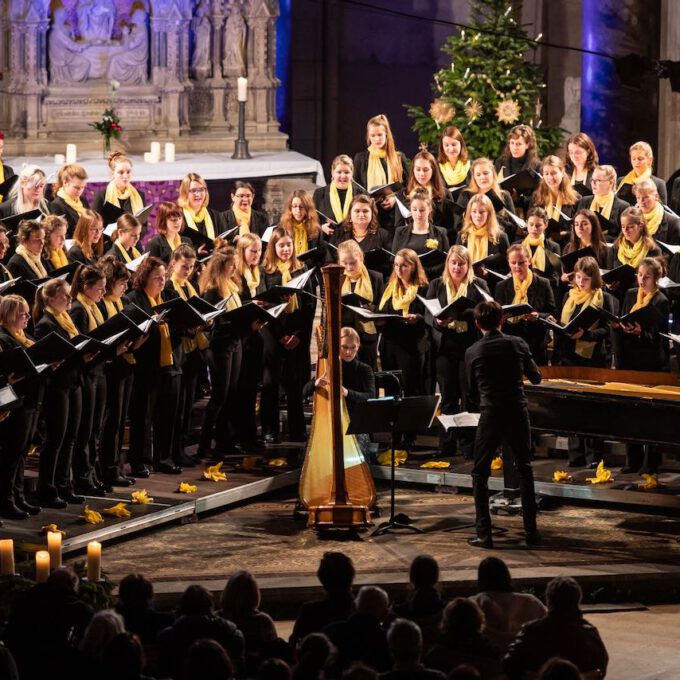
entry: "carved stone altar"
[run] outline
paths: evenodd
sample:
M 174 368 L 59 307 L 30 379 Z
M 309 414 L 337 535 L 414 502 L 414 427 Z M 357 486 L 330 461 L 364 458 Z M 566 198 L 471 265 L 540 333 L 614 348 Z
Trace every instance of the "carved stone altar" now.
M 7 153 L 34 154 L 62 151 L 65 141 L 76 141 L 81 149 L 99 149 L 102 138 L 87 124 L 100 119 L 104 109 L 113 105 L 119 114 L 124 130 L 122 145 L 133 153 L 147 149 L 150 138 L 175 141 L 178 151 L 232 150 L 237 124 L 236 81 L 239 76 L 248 76 L 249 98 L 246 109 L 246 132 L 253 150 L 283 150 L 288 138 L 280 132 L 275 109 L 275 94 L 278 83 L 275 74 L 277 0 L 62 0 L 58 3 L 47 0 L 0 0 L 0 127 L 7 135 Z

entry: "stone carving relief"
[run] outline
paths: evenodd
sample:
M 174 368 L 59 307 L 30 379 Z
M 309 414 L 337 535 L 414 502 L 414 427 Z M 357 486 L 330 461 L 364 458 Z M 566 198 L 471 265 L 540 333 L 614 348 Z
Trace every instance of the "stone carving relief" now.
M 246 53 L 247 27 L 240 7 L 236 2 L 232 6 L 231 11 L 225 23 L 224 31 L 222 68 L 225 75 L 230 74 L 244 75 L 246 71 Z
M 211 39 L 212 29 L 210 20 L 208 16 L 208 8 L 207 3 L 203 0 L 197 7 L 196 14 L 192 20 L 191 25 L 193 40 L 193 50 L 191 60 L 191 75 L 198 80 L 207 79 L 211 73 L 211 64 L 210 60 L 211 48 Z

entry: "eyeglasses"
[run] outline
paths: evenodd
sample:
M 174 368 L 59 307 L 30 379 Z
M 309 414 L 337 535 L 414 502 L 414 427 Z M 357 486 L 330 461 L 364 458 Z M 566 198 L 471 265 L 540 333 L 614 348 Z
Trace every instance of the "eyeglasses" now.
M 103 233 L 104 229 L 103 227 L 90 227 L 89 230 L 90 232 L 95 233 Z
M 200 187 L 202 188 L 197 188 L 189 189 L 189 193 L 199 195 L 205 193 L 206 193 L 207 189 Z

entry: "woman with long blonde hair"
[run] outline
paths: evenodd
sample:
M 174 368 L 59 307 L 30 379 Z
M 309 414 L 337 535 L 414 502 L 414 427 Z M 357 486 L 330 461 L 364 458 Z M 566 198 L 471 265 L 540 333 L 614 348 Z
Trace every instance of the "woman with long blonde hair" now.
M 45 196 L 45 191 L 47 180 L 44 170 L 35 165 L 26 165 L 19 173 L 18 178 L 4 201 L 0 205 L 0 220 L 5 218 L 35 210 L 39 210 L 45 215 L 49 213 L 49 208 Z
M 564 162 L 557 156 L 551 155 L 543 159 L 541 166 L 542 178 L 531 199 L 531 206 L 543 208 L 547 213 L 548 217 L 563 226 L 558 235 L 551 234 L 563 242 L 568 233 L 568 223 L 576 212 L 576 205 L 580 198 L 579 194 L 573 189 L 565 170 Z

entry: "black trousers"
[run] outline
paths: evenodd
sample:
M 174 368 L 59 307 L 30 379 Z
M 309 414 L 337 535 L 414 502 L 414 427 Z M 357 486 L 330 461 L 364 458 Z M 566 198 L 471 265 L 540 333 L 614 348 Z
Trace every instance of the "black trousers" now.
M 83 377 L 81 418 L 74 449 L 72 462 L 74 482 L 91 482 L 94 477 L 105 409 L 107 392 L 106 377 L 103 370 L 94 372 L 86 372 Z
M 256 406 L 258 385 L 262 379 L 262 370 L 264 351 L 264 341 L 261 333 L 253 333 L 245 338 L 242 342 L 242 360 L 238 383 L 238 400 L 236 405 L 237 417 L 237 435 L 240 442 L 247 443 L 254 442 L 257 436 L 257 427 Z
M 216 449 L 222 452 L 227 452 L 233 449 L 235 442 L 235 432 L 234 419 L 236 411 L 236 404 L 239 397 L 237 388 L 242 356 L 241 342 L 239 341 L 227 349 L 212 349 L 208 351 L 208 362 L 211 378 L 211 396 L 205 411 L 205 415 L 201 434 L 200 447 L 205 450 L 210 449 L 214 437 Z
M 118 475 L 121 462 L 121 454 L 126 421 L 128 414 L 134 378 L 133 373 L 133 366 L 129 364 L 123 364 L 120 359 L 107 366 L 106 376 L 107 394 L 100 448 L 100 459 L 101 473 L 106 480 Z
M 442 398 L 441 405 L 442 414 L 455 414 L 465 410 L 466 406 L 465 402 L 466 388 L 465 369 L 463 357 L 455 354 L 439 353 L 436 357 L 436 376 Z M 456 442 L 466 457 L 472 457 L 474 436 L 473 430 L 459 430 L 459 431 L 447 432 L 442 441 L 442 447 L 446 452 L 455 453 Z
M 47 499 L 56 497 L 59 489 L 69 489 L 71 485 L 70 473 L 73 451 L 80 421 L 82 402 L 82 393 L 81 386 L 70 388 L 57 387 L 48 385 L 46 389 L 43 404 L 43 414 L 45 419 L 46 433 L 45 442 L 40 455 L 38 488 L 40 496 Z
M 391 341 L 383 337 L 381 352 L 381 362 L 383 370 L 402 370 L 401 385 L 405 396 L 418 396 L 424 393 L 425 364 L 427 359 L 427 353 L 418 352 L 416 347 L 411 348 Z
M 130 405 L 130 434 L 129 461 L 134 470 L 147 463 L 156 466 L 160 464 L 173 465 L 172 453 L 174 448 L 173 443 L 175 439 L 180 395 L 181 374 L 174 368 L 151 371 L 136 369 Z
M 378 371 L 378 340 L 377 336 L 368 336 L 372 339 L 368 340 L 362 338 L 358 354 L 359 360 L 369 365 L 374 371 Z
M 530 533 L 536 531 L 536 505 L 533 481 L 533 474 L 530 462 L 531 438 L 529 416 L 526 408 L 519 407 L 512 409 L 482 409 L 474 444 L 474 465 L 472 470 L 473 490 L 476 514 L 476 525 L 477 535 L 481 538 L 491 537 L 491 520 L 489 508 L 488 480 L 491 468 L 491 462 L 499 445 L 504 444 L 506 453 L 511 460 L 504 460 L 505 466 L 512 463 L 515 467 L 519 480 L 525 532 Z
M 305 377 L 304 370 L 306 363 L 305 357 L 309 352 L 309 347 L 301 341 L 295 349 L 286 350 L 271 333 L 265 333 L 263 388 L 261 402 L 261 417 L 263 433 L 278 435 L 280 430 L 279 389 L 283 387 L 286 397 L 289 437 L 294 441 L 302 441 L 306 434 L 306 426 L 304 417 L 302 389 L 309 376 Z
M 24 464 L 37 424 L 39 409 L 35 407 L 24 407 L 13 410 L 5 420 L 0 423 L 0 464 L 0 504 L 24 499 Z
M 180 422 L 179 430 L 181 435 L 181 441 L 183 446 L 188 443 L 191 426 L 191 418 L 196 396 L 198 382 L 205 363 L 202 350 L 196 349 L 184 357 L 186 358 L 182 365 L 182 369 L 179 412 Z
M 661 464 L 662 458 L 661 450 L 658 446 L 628 443 L 626 447 L 626 465 L 630 468 L 636 471 L 640 470 L 651 473 L 656 473 Z

